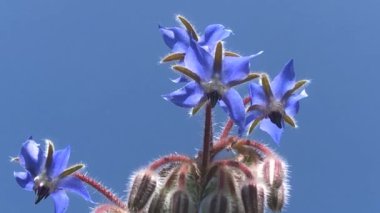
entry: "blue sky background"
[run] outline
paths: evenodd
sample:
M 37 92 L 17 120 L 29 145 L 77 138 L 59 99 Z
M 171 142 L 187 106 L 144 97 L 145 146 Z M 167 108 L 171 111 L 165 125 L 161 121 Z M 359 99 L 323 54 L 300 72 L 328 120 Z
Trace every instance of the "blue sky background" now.
M 159 65 L 158 60 L 168 52 L 157 29 L 158 24 L 175 26 L 175 14 L 185 15 L 201 32 L 208 24 L 221 23 L 233 30 L 235 34 L 227 39 L 227 47 L 246 55 L 262 50 L 266 52 L 251 63 L 253 69 L 266 71 L 273 77 L 289 59 L 294 58 L 297 77 L 312 79 L 312 83 L 308 88 L 309 97 L 302 102 L 301 111 L 297 118 L 300 127 L 296 130 L 288 128 L 284 135 L 280 146 L 276 146 L 267 135 L 258 132 L 252 137 L 268 144 L 288 160 L 290 165 L 292 189 L 290 203 L 285 212 L 295 213 L 344 212 L 380 212 L 379 165 L 380 161 L 378 137 L 380 100 L 377 92 L 380 78 L 379 64 L 380 56 L 380 2 L 376 0 L 352 1 L 312 0 L 186 1 L 161 0 L 157 1 L 122 1 L 80 0 L 53 1 L 1 0 L 0 5 L 0 151 L 0 200 L 1 212 L 54 212 L 51 198 L 34 206 L 34 193 L 22 191 L 13 178 L 13 171 L 19 171 L 20 167 L 9 163 L 8 156 L 17 155 L 23 141 L 31 135 L 40 142 L 46 138 L 53 140 L 58 149 L 70 145 L 72 149 L 70 163 L 85 162 L 89 174 L 100 180 L 120 195 L 124 194 L 129 175 L 155 158 L 166 154 L 175 152 L 193 155 L 196 148 L 201 146 L 203 117 L 188 118 L 187 111 L 163 100 L 160 96 L 178 87 L 168 80 L 175 76 L 167 65 Z M 90 205 L 73 194 L 68 212 L 88 212 Z M 216 116 L 218 129 L 226 116 L 219 111 Z M 106 201 L 90 189 L 91 193 L 98 202 Z M 239 87 L 242 94 L 247 92 L 246 87 Z

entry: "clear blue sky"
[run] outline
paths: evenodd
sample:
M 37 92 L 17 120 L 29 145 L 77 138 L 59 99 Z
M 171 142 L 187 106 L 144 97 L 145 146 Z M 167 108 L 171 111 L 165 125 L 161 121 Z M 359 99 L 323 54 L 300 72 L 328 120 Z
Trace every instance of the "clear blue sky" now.
M 353 1 L 313 0 L 182 1 L 164 0 L 157 1 L 85 0 L 48 1 L 36 0 L 1 0 L 0 5 L 0 151 L 0 200 L 1 212 L 53 212 L 53 201 L 49 199 L 35 206 L 33 193 L 23 191 L 15 182 L 12 172 L 21 168 L 8 162 L 8 156 L 17 154 L 23 141 L 32 134 L 36 140 L 51 138 L 59 149 L 71 144 L 71 163 L 86 162 L 88 173 L 122 195 L 130 174 L 157 157 L 174 152 L 193 155 L 202 142 L 202 117 L 188 118 L 187 111 L 161 99 L 161 95 L 177 88 L 168 79 L 174 76 L 167 65 L 159 65 L 158 60 L 169 51 L 162 41 L 157 25 L 175 26 L 174 14 L 184 14 L 201 32 L 207 24 L 221 23 L 233 30 L 235 34 L 226 40 L 228 47 L 245 55 L 265 51 L 253 64 L 253 70 L 267 71 L 273 77 L 289 59 L 294 58 L 297 77 L 312 79 L 312 83 L 308 88 L 309 98 L 302 101 L 301 111 L 297 118 L 300 127 L 296 130 L 288 128 L 283 137 L 280 146 L 276 146 L 265 134 L 256 134 L 254 138 L 265 142 L 279 152 L 290 164 L 292 189 L 290 203 L 285 212 L 293 213 L 346 212 L 380 212 L 380 159 L 379 155 L 380 145 L 377 138 L 379 123 L 380 96 L 376 93 L 380 76 L 379 64 L 380 56 L 380 2 L 376 0 Z M 73 194 L 68 212 L 88 212 L 90 205 Z M 216 129 L 224 119 L 224 113 L 218 113 Z M 90 189 L 95 201 L 105 201 Z

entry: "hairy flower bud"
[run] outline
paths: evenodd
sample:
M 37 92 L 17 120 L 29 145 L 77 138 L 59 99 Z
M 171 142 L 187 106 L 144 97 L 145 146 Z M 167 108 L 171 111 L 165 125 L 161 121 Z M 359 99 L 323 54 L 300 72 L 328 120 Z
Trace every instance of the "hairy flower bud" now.
M 177 190 L 172 196 L 170 206 L 170 212 L 173 213 L 191 213 L 195 211 L 195 209 L 193 203 L 186 192 L 182 190 Z
M 251 184 L 244 185 L 241 190 L 241 197 L 243 202 L 244 208 L 246 213 L 263 213 L 264 211 L 264 193 L 263 189 L 259 188 L 254 184 L 250 183 Z
M 93 213 L 127 213 L 129 212 L 125 210 L 120 208 L 120 207 L 114 205 L 108 204 L 104 204 L 100 205 L 95 208 L 90 212 Z
M 175 182 L 175 179 L 177 176 L 178 169 L 175 171 L 170 175 L 166 178 L 166 183 L 160 188 L 159 193 L 156 193 L 153 197 L 151 201 L 148 209 L 148 213 L 159 213 L 167 211 L 167 206 L 165 202 L 167 197 Z
M 215 194 L 210 195 L 211 197 L 205 199 L 208 199 L 204 201 L 202 207 L 202 213 L 227 213 L 229 208 L 229 204 L 228 199 L 224 194 L 219 193 L 215 193 Z
M 267 199 L 267 204 L 270 209 L 274 212 L 280 212 L 285 204 L 287 199 L 288 188 L 287 183 L 287 166 L 284 161 L 277 157 L 271 157 L 266 159 L 263 166 L 263 175 L 265 182 L 268 186 L 269 191 Z
M 271 188 L 271 189 L 268 196 L 267 203 L 268 207 L 274 212 L 280 212 L 286 202 L 287 191 L 285 185 L 283 185 L 279 188 Z
M 287 174 L 286 164 L 280 159 L 276 157 L 275 158 L 271 157 L 268 158 L 270 159 L 266 159 L 263 166 L 263 174 L 265 182 L 270 188 L 277 188 L 281 187 L 286 180 Z
M 150 172 L 151 171 L 142 171 L 144 172 L 140 172 L 134 177 L 133 182 L 131 186 L 130 191 L 128 202 L 128 207 L 130 210 L 137 211 L 143 209 L 148 202 L 155 190 L 157 183 L 156 179 L 155 178 Z

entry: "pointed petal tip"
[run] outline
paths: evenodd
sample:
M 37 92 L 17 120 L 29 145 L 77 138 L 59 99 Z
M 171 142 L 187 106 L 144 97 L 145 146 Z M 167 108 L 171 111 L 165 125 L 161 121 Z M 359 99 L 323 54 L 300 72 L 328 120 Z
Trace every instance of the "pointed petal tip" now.
M 258 53 L 250 55 L 251 56 L 247 56 L 251 59 L 254 58 L 264 53 L 264 51 L 259 51 Z
M 10 162 L 13 163 L 19 163 L 20 158 L 17 156 L 18 157 L 9 156 Z
M 294 72 L 294 60 L 292 59 L 288 61 L 285 65 L 283 69 L 284 70 L 290 69 L 290 70 Z
M 193 117 L 196 113 L 195 111 L 194 113 L 194 108 L 191 108 L 188 112 L 189 117 Z
M 308 94 L 304 88 L 300 93 L 301 96 L 305 98 L 308 97 Z
M 171 100 L 171 98 L 169 94 L 163 94 L 165 95 L 161 95 L 161 96 L 164 100 L 169 101 Z
M 172 82 L 175 83 L 179 83 L 179 82 L 178 78 L 174 78 L 176 79 L 168 79 Z

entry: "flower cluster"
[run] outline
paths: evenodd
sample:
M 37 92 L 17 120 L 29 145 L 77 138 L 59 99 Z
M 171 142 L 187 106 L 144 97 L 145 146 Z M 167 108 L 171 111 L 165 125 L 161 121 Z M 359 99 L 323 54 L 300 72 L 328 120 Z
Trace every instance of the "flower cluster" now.
M 176 82 L 188 82 L 185 86 L 173 92 L 163 96 L 167 100 L 181 107 L 192 108 L 192 115 L 208 102 L 213 108 L 217 102 L 221 105 L 238 127 L 240 134 L 248 128 L 249 134 L 260 122 L 260 129 L 268 133 L 276 143 L 279 143 L 285 122 L 296 128 L 294 116 L 298 111 L 299 100 L 307 96 L 303 86 L 309 81 L 303 80 L 296 82 L 293 64 L 293 60 L 289 61 L 278 75 L 269 84 L 269 77 L 264 73 L 250 72 L 250 61 L 263 52 L 248 56 L 241 56 L 236 53 L 225 50 L 223 46 L 223 40 L 229 36 L 232 31 L 219 24 L 209 25 L 206 29 L 204 35 L 199 36 L 192 25 L 183 16 L 177 16 L 183 27 L 160 27 L 160 31 L 167 46 L 171 49 L 171 53 L 164 57 L 162 62 L 177 61 L 171 68 L 183 75 Z M 250 83 L 250 95 L 251 103 L 246 113 L 242 98 L 233 87 L 250 81 L 257 78 L 261 83 Z
M 232 31 L 219 24 L 208 25 L 203 34 L 199 35 L 191 23 L 185 17 L 177 16 L 181 27 L 159 27 L 164 42 L 170 49 L 170 53 L 163 58 L 161 63 L 172 62 L 171 68 L 180 76 L 173 81 L 176 85 L 184 82 L 184 86 L 168 94 L 163 95 L 164 99 L 184 108 L 190 108 L 191 116 L 204 109 L 205 115 L 203 147 L 194 157 L 177 154 L 171 154 L 158 159 L 134 174 L 129 185 L 127 199 L 124 201 L 98 182 L 78 171 L 85 166 L 81 163 L 67 168 L 70 148 L 55 151 L 52 142 L 47 141 L 46 152 L 42 151 L 38 144 L 30 138 L 23 144 L 20 155 L 14 159 L 27 171 L 14 173 L 17 182 L 23 189 L 36 191 L 36 204 L 51 195 L 55 203 L 55 213 L 64 213 L 68 205 L 67 191 L 77 193 L 86 200 L 92 201 L 83 183 L 87 183 L 112 202 L 98 205 L 91 212 L 96 213 L 264 213 L 266 208 L 279 213 L 287 203 L 289 191 L 287 163 L 276 153 L 267 146 L 254 140 L 242 138 L 244 132 L 251 133 L 257 125 L 278 144 L 286 123 L 293 127 L 297 126 L 294 117 L 299 109 L 299 101 L 307 96 L 304 88 L 308 80 L 295 81 L 294 63 L 291 59 L 271 82 L 267 73 L 252 72 L 250 64 L 261 52 L 247 56 L 243 56 L 225 49 L 223 40 L 230 36 Z M 212 112 L 217 104 L 227 113 L 229 118 L 219 137 L 215 138 L 213 134 Z M 248 83 L 249 95 L 243 99 L 234 87 Z M 235 124 L 239 133 L 235 136 L 230 132 Z
M 162 97 L 180 107 L 191 108 L 191 116 L 205 106 L 205 118 L 204 141 L 203 149 L 194 157 L 176 154 L 163 157 L 153 162 L 144 169 L 136 172 L 129 187 L 128 206 L 128 212 L 198 212 L 219 213 L 223 212 L 252 213 L 262 213 L 266 207 L 275 212 L 280 212 L 286 203 L 288 197 L 287 164 L 280 156 L 263 144 L 239 137 L 246 130 L 249 134 L 259 124 L 261 129 L 269 134 L 278 144 L 285 122 L 296 128 L 294 116 L 298 111 L 299 105 L 299 100 L 307 96 L 303 87 L 308 81 L 304 80 L 296 82 L 292 59 L 288 62 L 280 73 L 270 82 L 269 77 L 264 73 L 251 72 L 250 61 L 262 53 L 246 56 L 241 56 L 225 49 L 223 40 L 232 33 L 222 25 L 216 24 L 206 27 L 205 33 L 199 36 L 190 22 L 181 16 L 177 16 L 178 20 L 183 27 L 160 27 L 160 31 L 166 44 L 172 50 L 161 62 L 174 62 L 172 69 L 181 75 L 174 83 L 184 82 L 185 86 Z M 212 132 L 212 110 L 217 104 L 222 107 L 227 113 L 230 119 L 219 138 L 215 141 Z M 233 87 L 249 82 L 255 79 L 259 80 L 249 84 L 250 92 L 249 97 L 243 99 Z M 234 123 L 238 128 L 238 136 L 228 135 Z

